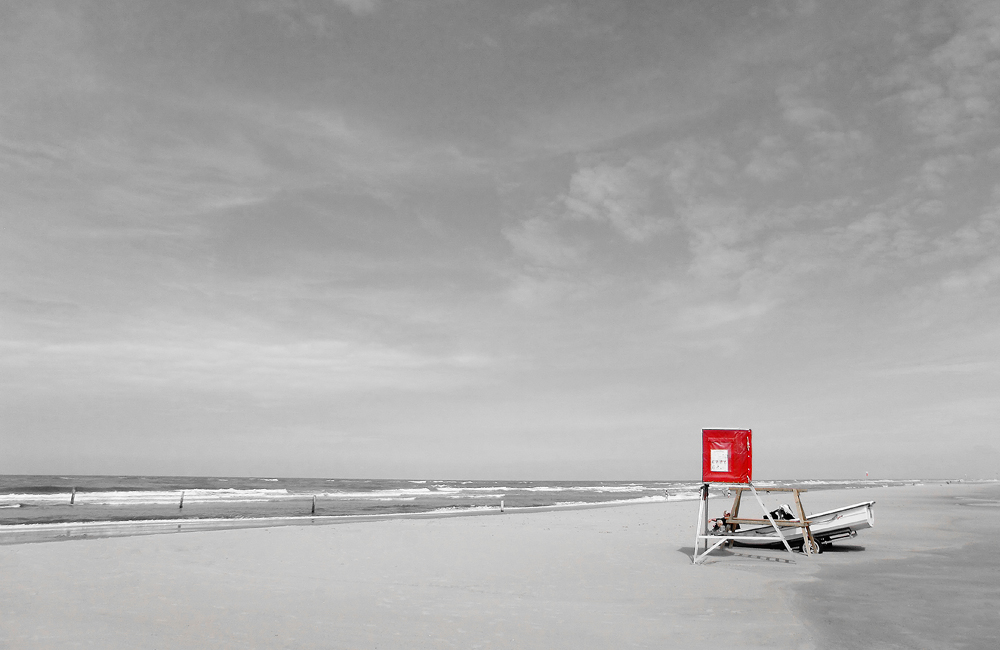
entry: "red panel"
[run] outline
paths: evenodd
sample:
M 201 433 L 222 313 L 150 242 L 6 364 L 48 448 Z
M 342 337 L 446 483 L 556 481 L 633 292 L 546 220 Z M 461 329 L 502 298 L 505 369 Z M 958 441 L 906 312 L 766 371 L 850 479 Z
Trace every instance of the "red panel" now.
M 703 483 L 749 483 L 752 478 L 751 429 L 703 429 Z

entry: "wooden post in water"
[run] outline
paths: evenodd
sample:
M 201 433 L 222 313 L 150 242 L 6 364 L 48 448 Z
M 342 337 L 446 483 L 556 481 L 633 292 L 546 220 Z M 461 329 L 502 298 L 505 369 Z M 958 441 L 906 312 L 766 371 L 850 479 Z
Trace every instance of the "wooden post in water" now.
M 504 500 L 501 500 L 500 503 L 500 511 L 503 512 L 504 512 Z
M 75 500 L 76 488 L 74 487 L 73 486 L 71 495 L 70 504 L 71 506 L 75 504 Z
M 315 515 L 316 509 L 316 497 L 314 494 L 312 498 L 312 503 L 311 514 Z
M 179 504 L 179 510 L 182 509 L 183 509 L 184 499 L 184 491 L 182 491 Z

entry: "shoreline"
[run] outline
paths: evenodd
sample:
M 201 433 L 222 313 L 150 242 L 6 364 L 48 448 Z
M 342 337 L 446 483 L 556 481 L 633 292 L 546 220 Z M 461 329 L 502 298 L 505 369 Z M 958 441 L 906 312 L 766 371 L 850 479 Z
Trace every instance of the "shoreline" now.
M 992 534 L 1000 529 L 1000 484 L 955 484 L 863 489 L 864 498 L 876 500 L 876 526 L 816 557 L 770 549 L 720 549 L 698 566 L 691 563 L 696 501 L 521 510 L 533 516 L 391 516 L 374 521 L 342 521 L 336 526 L 295 525 L 201 531 L 197 534 L 92 538 L 85 544 L 19 544 L 0 547 L 0 645 L 50 650 L 81 642 L 102 648 L 280 648 L 377 647 L 381 648 L 496 647 L 542 648 L 695 647 L 727 637 L 732 648 L 797 649 L 951 647 L 951 620 L 962 622 L 965 648 L 993 647 L 992 623 L 1000 602 L 992 587 L 997 578 L 991 556 Z M 858 489 L 812 491 L 803 496 L 812 513 L 857 500 Z M 729 504 L 718 498 L 709 505 L 713 517 Z
M 51 542 L 196 532 L 292 526 L 322 526 L 356 522 L 375 522 L 393 519 L 463 517 L 565 510 L 635 506 L 652 503 L 696 502 L 699 497 L 670 495 L 666 497 L 653 496 L 595 502 L 573 502 L 534 506 L 508 505 L 501 510 L 499 505 L 473 506 L 415 512 L 394 512 L 381 514 L 293 515 L 209 517 L 163 517 L 147 519 L 113 519 L 0 524 L 0 546 Z M 995 481 L 965 481 L 942 479 L 929 479 L 924 482 L 876 487 L 847 485 L 817 489 L 803 488 L 803 493 L 820 493 L 934 485 L 995 483 Z M 731 498 L 714 492 L 709 499 L 710 504 L 714 505 Z M 775 482 L 765 482 L 757 488 L 763 494 Z M 902 483 L 896 479 L 884 479 L 888 483 Z
M 503 510 L 498 506 L 471 507 L 453 510 L 439 510 L 423 512 L 344 515 L 301 515 L 265 517 L 191 518 L 129 520 L 77 521 L 0 525 L 0 546 L 91 539 L 97 539 L 197 532 L 300 526 L 304 527 L 385 521 L 399 519 L 428 519 L 529 514 L 539 512 L 626 507 L 657 503 L 698 501 L 696 497 L 671 499 L 640 499 L 585 503 L 579 502 L 538 506 L 506 506 Z M 88 535 L 85 531 L 91 530 L 104 534 Z M 79 534 L 54 535 L 78 530 Z

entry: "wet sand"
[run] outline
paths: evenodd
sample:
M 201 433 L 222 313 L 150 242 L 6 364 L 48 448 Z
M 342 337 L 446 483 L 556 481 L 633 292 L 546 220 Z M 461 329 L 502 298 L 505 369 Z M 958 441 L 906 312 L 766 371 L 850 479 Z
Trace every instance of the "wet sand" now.
M 876 508 L 876 528 L 862 533 L 854 540 L 834 546 L 834 552 L 823 554 L 815 579 L 796 585 L 798 608 L 821 648 L 926 649 L 956 648 L 993 649 L 1000 645 L 1000 562 L 997 558 L 997 545 L 1000 540 L 1000 485 L 985 486 L 950 485 L 937 488 L 902 488 L 882 490 Z
M 780 551 L 745 549 L 716 553 L 702 566 L 690 565 L 696 502 L 673 502 L 606 508 L 434 519 L 406 519 L 327 526 L 231 530 L 0 546 L 0 647 L 23 648 L 621 648 L 686 648 L 707 643 L 737 648 L 964 647 L 945 636 L 925 636 L 917 623 L 948 628 L 950 612 L 965 609 L 973 623 L 986 611 L 997 612 L 997 597 L 988 592 L 989 583 L 955 555 L 962 544 L 986 544 L 989 540 L 978 532 L 956 537 L 947 522 L 986 517 L 995 527 L 1000 510 L 989 506 L 956 505 L 990 490 L 981 486 L 943 485 L 807 493 L 803 499 L 811 512 L 875 498 L 876 526 L 836 551 L 809 558 Z M 885 591 L 928 594 L 929 605 L 918 613 L 900 599 L 881 601 Z M 971 627 L 964 633 L 965 647 L 992 647 L 993 632 Z M 861 611 L 870 634 L 844 633 L 842 624 Z M 917 643 L 897 639 L 892 626 L 910 630 Z M 859 605 L 859 581 L 874 604 Z M 713 501 L 713 515 L 728 504 Z

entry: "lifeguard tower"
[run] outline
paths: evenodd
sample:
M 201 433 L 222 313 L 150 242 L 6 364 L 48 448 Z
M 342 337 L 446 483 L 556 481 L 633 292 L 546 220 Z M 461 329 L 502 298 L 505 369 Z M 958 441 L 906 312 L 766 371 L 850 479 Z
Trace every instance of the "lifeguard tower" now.
M 792 488 L 767 487 L 760 490 L 766 492 L 792 492 L 798 512 L 798 519 L 790 512 L 783 518 L 776 518 L 767 510 L 752 481 L 752 431 L 748 429 L 703 429 L 703 455 L 702 459 L 703 483 L 700 494 L 696 538 L 692 563 L 701 563 L 710 553 L 724 544 L 747 538 L 737 533 L 740 525 L 772 526 L 775 535 L 754 535 L 755 542 L 781 542 L 789 553 L 793 553 L 791 546 L 782 531 L 783 527 L 801 528 L 803 535 L 803 550 L 807 555 L 819 551 L 819 546 L 813 536 L 799 496 L 803 490 Z M 715 528 L 709 531 L 708 504 L 710 484 L 722 484 L 735 494 L 732 510 L 717 520 Z M 739 518 L 741 498 L 745 491 L 752 493 L 763 511 L 764 519 Z

